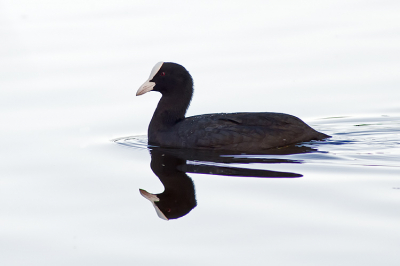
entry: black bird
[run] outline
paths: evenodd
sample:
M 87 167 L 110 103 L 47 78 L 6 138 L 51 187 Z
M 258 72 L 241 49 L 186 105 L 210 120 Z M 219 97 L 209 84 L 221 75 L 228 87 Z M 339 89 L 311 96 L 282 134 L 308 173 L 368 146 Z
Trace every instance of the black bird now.
M 153 68 L 149 78 L 139 89 L 136 94 L 138 96 L 150 91 L 159 91 L 162 96 L 154 113 L 148 129 L 148 144 L 162 147 L 181 148 L 210 149 L 249 152 L 260 152 L 264 150 L 312 140 L 321 140 L 331 137 L 313 129 L 297 117 L 286 114 L 269 112 L 255 113 L 224 113 L 200 115 L 186 118 L 185 114 L 191 101 L 193 93 L 193 80 L 188 71 L 181 65 L 170 62 L 159 62 Z

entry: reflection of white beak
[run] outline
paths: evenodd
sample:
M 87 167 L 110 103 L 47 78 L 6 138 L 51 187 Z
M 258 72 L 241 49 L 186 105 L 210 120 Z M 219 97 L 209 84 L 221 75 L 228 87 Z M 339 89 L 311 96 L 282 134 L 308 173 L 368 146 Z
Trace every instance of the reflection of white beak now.
M 159 202 L 161 200 L 154 194 L 152 194 L 142 189 L 139 189 L 141 195 L 150 201 L 153 205 L 155 209 L 157 214 L 161 219 L 165 220 L 169 220 L 162 212 L 155 203 L 155 202 Z
M 136 96 L 138 96 L 146 93 L 150 91 L 154 88 L 155 84 L 155 82 L 150 82 L 150 80 L 152 80 L 157 73 L 159 71 L 163 64 L 163 62 L 158 62 L 153 68 L 147 81 L 142 85 L 141 85 L 136 94 Z

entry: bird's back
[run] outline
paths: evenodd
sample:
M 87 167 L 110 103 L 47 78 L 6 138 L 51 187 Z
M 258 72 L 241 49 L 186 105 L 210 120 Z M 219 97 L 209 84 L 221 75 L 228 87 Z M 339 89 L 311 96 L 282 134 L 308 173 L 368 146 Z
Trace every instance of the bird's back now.
M 186 148 L 206 148 L 226 150 L 247 151 L 259 151 L 271 148 L 284 146 L 295 143 L 313 140 L 320 140 L 329 137 L 329 136 L 314 130 L 297 117 L 285 114 L 265 112 L 266 113 L 229 113 L 211 114 L 189 117 L 176 124 L 171 132 L 175 133 L 169 136 L 169 142 L 175 142 L 165 145 Z

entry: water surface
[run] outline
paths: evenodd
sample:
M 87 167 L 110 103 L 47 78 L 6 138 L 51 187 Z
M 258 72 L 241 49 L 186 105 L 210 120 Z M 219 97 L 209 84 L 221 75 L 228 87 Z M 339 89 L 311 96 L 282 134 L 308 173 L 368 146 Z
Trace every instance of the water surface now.
M 172 265 L 345 265 L 399 265 L 400 177 L 399 125 L 400 103 L 398 1 L 371 2 L 347 1 L 301 3 L 294 1 L 202 2 L 162 1 L 67 2 L 49 1 L 1 1 L 0 6 L 0 163 L 0 265 Z M 164 191 L 163 183 L 150 167 L 152 157 L 144 135 L 159 98 L 156 92 L 135 98 L 135 91 L 147 78 L 154 64 L 162 60 L 182 63 L 194 77 L 195 94 L 187 115 L 221 112 L 283 112 L 298 116 L 318 130 L 334 137 L 324 142 L 311 142 L 262 154 L 171 154 L 172 168 L 190 189 L 178 190 L 196 192 L 188 196 L 191 203 L 183 216 L 167 221 L 160 219 L 151 203 L 140 194 L 139 189 L 158 195 Z

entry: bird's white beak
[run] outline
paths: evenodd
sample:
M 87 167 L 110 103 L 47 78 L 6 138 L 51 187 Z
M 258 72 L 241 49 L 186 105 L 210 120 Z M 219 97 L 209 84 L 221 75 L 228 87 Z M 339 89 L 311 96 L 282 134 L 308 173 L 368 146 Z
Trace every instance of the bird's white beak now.
M 155 84 L 155 82 L 150 82 L 150 80 L 148 80 L 142 85 L 141 85 L 136 94 L 136 96 L 139 96 L 146 93 L 150 91 L 154 88 Z
M 142 84 L 138 90 L 136 94 L 136 96 L 142 95 L 152 90 L 153 90 L 154 86 L 156 85 L 155 82 L 151 82 L 151 81 L 160 69 L 162 66 L 164 62 L 158 62 L 153 68 L 147 81 Z

